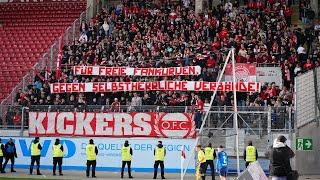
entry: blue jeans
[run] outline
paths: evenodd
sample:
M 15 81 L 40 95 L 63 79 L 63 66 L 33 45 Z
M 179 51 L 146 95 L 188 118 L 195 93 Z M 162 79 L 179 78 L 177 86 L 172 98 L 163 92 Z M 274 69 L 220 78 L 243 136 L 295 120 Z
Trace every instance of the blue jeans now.
M 280 177 L 276 177 L 274 176 L 273 175 L 272 180 L 287 180 L 287 177 L 286 176 Z

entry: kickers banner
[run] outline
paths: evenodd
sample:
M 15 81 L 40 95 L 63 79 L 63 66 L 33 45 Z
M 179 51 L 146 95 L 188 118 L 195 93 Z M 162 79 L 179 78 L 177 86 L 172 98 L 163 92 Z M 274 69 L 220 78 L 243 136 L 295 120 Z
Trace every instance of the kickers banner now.
M 96 136 L 99 137 L 161 137 L 165 138 L 169 137 L 184 138 L 195 138 L 195 125 L 193 119 L 193 115 L 190 113 L 136 113 L 116 113 L 72 112 L 29 112 L 29 136 L 85 136 L 92 137 Z
M 236 66 L 235 70 L 236 78 L 237 81 L 250 82 L 256 82 L 257 80 L 256 66 L 255 64 L 237 63 Z M 225 73 L 225 80 L 228 81 L 232 81 L 233 75 L 232 70 L 232 66 L 233 65 L 229 64 L 226 66 Z
M 51 93 L 58 93 L 89 92 L 108 92 L 131 91 L 148 91 L 153 90 L 158 91 L 156 90 L 163 91 L 161 90 L 172 91 L 213 91 L 217 89 L 219 91 L 233 91 L 234 87 L 232 82 L 222 82 L 218 83 L 216 82 L 194 81 L 156 81 L 154 82 L 104 82 L 82 83 L 56 83 L 50 84 Z M 245 92 L 259 92 L 261 84 L 257 82 L 236 82 L 236 91 Z
M 201 74 L 201 67 L 199 66 L 174 67 L 164 68 L 139 68 L 119 67 L 115 67 L 93 66 L 73 66 L 73 71 L 75 75 L 86 75 L 107 76 L 158 76 L 166 76 L 187 75 L 197 75 Z

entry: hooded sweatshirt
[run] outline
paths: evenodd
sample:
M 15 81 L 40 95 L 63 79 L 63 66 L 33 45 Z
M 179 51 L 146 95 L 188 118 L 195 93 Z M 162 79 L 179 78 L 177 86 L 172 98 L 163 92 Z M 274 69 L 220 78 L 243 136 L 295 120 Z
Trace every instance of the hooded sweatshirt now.
M 293 171 L 292 170 L 290 163 L 290 158 L 292 158 L 294 157 L 294 153 L 291 149 L 291 148 L 286 145 L 285 143 L 277 141 L 276 140 L 273 144 L 272 149 L 271 148 L 269 159 L 270 157 L 270 163 L 271 167 L 270 172 L 271 176 L 282 177 L 287 176 L 289 172 Z

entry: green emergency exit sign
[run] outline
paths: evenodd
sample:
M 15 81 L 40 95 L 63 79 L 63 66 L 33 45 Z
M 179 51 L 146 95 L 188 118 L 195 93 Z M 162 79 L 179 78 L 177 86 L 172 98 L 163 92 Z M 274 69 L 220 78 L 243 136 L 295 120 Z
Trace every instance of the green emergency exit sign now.
M 313 142 L 311 138 L 297 138 L 296 141 L 296 150 L 303 151 L 309 151 L 313 149 Z

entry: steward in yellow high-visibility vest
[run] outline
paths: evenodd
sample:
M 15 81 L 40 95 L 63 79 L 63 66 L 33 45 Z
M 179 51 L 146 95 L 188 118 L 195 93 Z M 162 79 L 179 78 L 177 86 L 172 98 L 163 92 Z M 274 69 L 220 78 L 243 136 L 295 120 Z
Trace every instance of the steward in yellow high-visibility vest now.
M 2 169 L 2 165 L 4 158 L 5 153 L 4 155 L 5 152 L 4 145 L 3 146 L 2 141 L 0 137 L 0 172 L 3 173 L 4 173 L 4 170 Z
M 244 153 L 244 159 L 246 163 L 247 164 L 245 164 L 247 168 L 250 164 L 251 163 L 257 161 L 258 155 L 258 153 L 256 147 L 255 148 L 252 144 L 252 141 L 250 141 L 249 140 L 248 145 L 245 150 Z
M 126 140 L 121 150 L 122 162 L 121 174 L 121 178 L 123 178 L 124 170 L 124 169 L 127 163 L 128 168 L 128 172 L 129 178 L 134 178 L 131 175 L 131 164 L 132 156 L 133 154 L 132 149 L 129 144 L 128 140 Z
M 216 157 L 216 153 L 214 148 L 213 148 L 211 143 L 209 143 L 207 147 L 204 149 L 206 160 L 205 173 L 207 170 L 208 166 L 210 166 L 211 173 L 212 179 L 215 179 L 215 175 L 214 160 Z
M 94 144 L 93 139 L 91 139 L 90 138 L 89 143 L 86 147 L 87 164 L 86 175 L 88 178 L 89 176 L 90 167 L 92 164 L 92 177 L 96 177 L 95 175 L 96 161 L 96 157 L 98 153 L 98 149 L 97 148 Z
M 40 159 L 42 147 L 39 142 L 39 137 L 35 137 L 35 138 L 31 145 L 31 159 L 30 170 L 30 174 L 32 174 L 33 170 L 34 163 L 38 164 L 37 165 L 37 175 L 43 175 L 40 172 Z
M 154 166 L 154 174 L 153 179 L 156 179 L 157 177 L 158 166 L 160 165 L 161 171 L 161 178 L 164 179 L 165 179 L 164 174 L 164 160 L 166 155 L 166 151 L 162 144 L 162 141 L 158 141 L 158 145 L 157 146 L 154 150 L 155 161 Z
M 206 162 L 206 158 L 205 153 L 202 148 L 201 145 L 198 145 L 197 148 L 197 168 L 199 168 L 199 172 L 202 180 L 206 179 L 205 178 L 205 174 Z
M 59 173 L 60 176 L 64 175 L 62 173 L 62 160 L 64 155 L 64 151 L 63 147 L 60 143 L 60 140 L 58 139 L 56 139 L 55 143 L 52 148 L 53 154 L 53 175 L 56 175 L 56 167 L 58 163 Z

